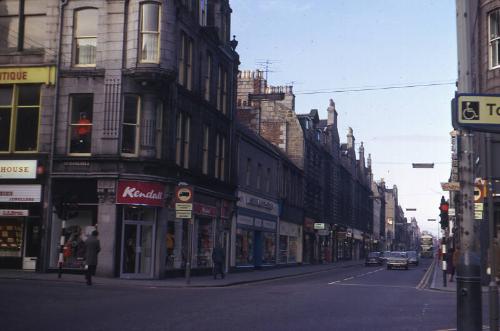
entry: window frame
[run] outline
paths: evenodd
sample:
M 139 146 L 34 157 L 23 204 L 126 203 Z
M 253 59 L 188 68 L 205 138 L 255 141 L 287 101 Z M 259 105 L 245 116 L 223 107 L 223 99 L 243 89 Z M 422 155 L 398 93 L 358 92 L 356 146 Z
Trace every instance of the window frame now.
M 178 112 L 176 120 L 176 144 L 175 159 L 176 165 L 181 166 L 182 166 L 182 133 L 183 113 Z
M 162 7 L 161 3 L 149 1 L 140 3 L 139 18 L 139 34 L 138 57 L 139 63 L 152 64 L 159 64 L 161 56 L 160 57 L 161 47 L 161 23 L 162 15 L 161 17 Z M 144 6 L 148 5 L 156 5 L 158 9 L 157 16 L 157 21 L 158 31 L 147 31 L 143 30 L 144 20 Z M 143 49 L 144 35 L 157 35 L 156 56 L 156 60 L 143 60 Z
M 500 8 L 497 8 L 488 13 L 488 49 L 489 53 L 488 58 L 489 69 L 493 70 L 494 69 L 500 68 L 500 29 Z M 497 36 L 492 36 L 492 19 L 494 14 L 496 17 L 497 23 L 497 27 L 499 27 L 499 31 L 497 31 Z M 497 45 L 496 50 L 496 54 L 497 62 L 495 65 L 493 62 L 494 45 Z
M 207 52 L 206 63 L 207 65 L 205 73 L 204 93 L 204 97 L 205 101 L 210 102 L 211 102 L 211 84 L 213 72 L 213 58 L 211 53 Z
M 68 140 L 67 154 L 71 156 L 92 156 L 92 139 L 94 108 L 94 93 L 76 93 L 74 94 L 70 94 L 69 96 L 68 129 L 69 127 L 67 142 Z M 73 98 L 76 96 L 92 96 L 92 110 L 91 108 L 92 116 L 92 120 L 89 124 L 91 128 L 90 145 L 90 152 L 86 153 L 71 153 L 71 144 L 72 126 L 78 126 L 78 124 L 74 125 L 72 122 L 73 104 Z
M 194 44 L 193 39 L 188 36 L 185 32 L 181 32 L 180 42 L 179 57 L 179 68 L 178 83 L 182 86 L 191 91 L 193 88 L 193 72 Z
M 85 11 L 90 11 L 90 10 L 94 11 L 98 14 L 99 12 L 97 8 L 91 7 L 84 7 L 80 8 L 76 8 L 73 12 L 73 38 L 72 42 L 73 44 L 72 48 L 73 56 L 72 55 L 73 61 L 73 66 L 77 67 L 90 68 L 96 67 L 97 59 L 97 39 L 98 29 L 96 29 L 96 34 L 94 37 L 85 35 L 79 36 L 77 34 L 77 13 Z M 94 63 L 82 64 L 77 62 L 78 57 L 77 56 L 77 47 L 78 43 L 76 42 L 80 39 L 95 39 L 96 55 L 95 53 Z
M 210 130 L 209 126 L 205 125 L 203 127 L 203 134 L 202 155 L 202 172 L 204 175 L 208 175 L 209 171 L 209 152 L 210 134 Z
M 10 109 L 9 138 L 9 144 L 7 150 L 0 150 L 0 154 L 26 154 L 39 153 L 40 143 L 41 107 L 42 89 L 42 84 L 2 84 L 2 86 L 12 86 L 11 102 L 10 105 L 0 105 L 0 109 Z M 17 137 L 17 133 L 18 125 L 17 127 L 19 108 L 37 108 L 38 113 L 37 120 L 36 148 L 32 150 L 16 150 Z M 19 106 L 19 88 L 23 85 L 38 86 L 39 90 L 39 94 L 38 105 L 25 105 Z
M 251 168 L 251 162 L 252 162 L 251 158 L 247 158 L 246 167 L 245 180 L 245 184 L 246 186 L 250 186 Z
M 185 169 L 189 169 L 190 156 L 191 130 L 191 117 L 187 115 L 186 115 L 184 119 L 183 127 L 184 131 L 183 138 L 183 165 L 182 165 Z
M 39 47 L 26 48 L 27 40 L 26 31 L 26 19 L 30 17 L 48 17 L 46 12 L 33 13 L 27 14 L 25 8 L 25 0 L 19 0 L 18 2 L 19 6 L 16 14 L 1 15 L 0 18 L 17 18 L 17 37 L 15 43 L 15 47 L 9 48 L 7 46 L 7 52 L 11 52 L 15 49 L 16 52 L 22 52 L 27 50 L 31 51 L 36 50 L 41 50 L 45 49 L 45 45 L 41 44 L 38 44 Z M 30 43 L 37 42 L 30 39 Z
M 120 151 L 122 156 L 129 157 L 136 157 L 139 155 L 140 135 L 141 127 L 140 122 L 141 124 L 142 106 L 142 100 L 140 95 L 136 94 L 127 94 L 129 93 L 123 95 L 123 114 L 121 124 L 121 138 Z M 125 125 L 131 126 L 135 126 L 136 131 L 135 132 L 135 144 L 134 142 L 135 147 L 133 153 L 129 153 L 123 152 L 123 145 L 124 129 Z M 137 119 L 135 124 L 133 123 L 129 123 L 125 124 L 125 97 L 136 97 L 136 115 Z

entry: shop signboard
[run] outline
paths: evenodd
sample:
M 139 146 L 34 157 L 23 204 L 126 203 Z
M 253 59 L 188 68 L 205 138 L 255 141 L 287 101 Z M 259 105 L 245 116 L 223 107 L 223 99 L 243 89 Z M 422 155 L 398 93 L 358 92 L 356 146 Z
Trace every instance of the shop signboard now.
M 41 201 L 41 185 L 0 185 L 0 202 L 26 203 L 36 203 Z
M 199 203 L 194 203 L 194 213 L 200 215 L 214 217 L 216 217 L 217 212 L 215 207 Z
M 25 217 L 29 216 L 29 211 L 27 210 L 20 210 L 4 209 L 0 209 L 0 217 Z
M 126 180 L 120 180 L 118 183 L 117 196 L 116 203 L 119 204 L 140 205 L 158 207 L 164 206 L 164 199 L 165 185 L 161 183 L 153 182 L 132 181 Z
M 0 160 L 0 179 L 36 179 L 37 160 Z
M 55 83 L 56 67 L 54 66 L 46 66 L 42 67 L 8 67 L 0 68 L 0 84 L 17 84 L 36 83 L 53 84 Z
M 325 223 L 314 223 L 314 229 L 317 230 L 324 230 L 325 228 Z

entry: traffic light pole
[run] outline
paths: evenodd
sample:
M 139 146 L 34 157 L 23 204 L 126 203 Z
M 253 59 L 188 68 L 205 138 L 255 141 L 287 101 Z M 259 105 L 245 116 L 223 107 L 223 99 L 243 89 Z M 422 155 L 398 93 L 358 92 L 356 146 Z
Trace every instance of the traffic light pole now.
M 491 133 L 486 133 L 487 155 L 487 159 L 486 161 L 488 189 L 487 193 L 488 209 L 489 237 L 489 250 L 490 272 L 489 295 L 489 308 L 490 330 L 497 331 L 499 326 L 498 297 L 498 287 L 496 281 L 496 251 L 494 243 L 495 231 L 494 207 L 493 196 L 492 157 L 492 150 Z
M 475 244 L 476 237 L 479 236 L 479 232 L 474 223 L 474 200 L 473 145 L 473 136 L 471 132 L 465 131 L 462 136 L 462 146 L 460 152 L 460 179 L 462 199 L 462 220 L 460 228 L 461 247 L 457 270 L 457 331 L 482 330 L 482 314 L 480 260 L 478 250 Z

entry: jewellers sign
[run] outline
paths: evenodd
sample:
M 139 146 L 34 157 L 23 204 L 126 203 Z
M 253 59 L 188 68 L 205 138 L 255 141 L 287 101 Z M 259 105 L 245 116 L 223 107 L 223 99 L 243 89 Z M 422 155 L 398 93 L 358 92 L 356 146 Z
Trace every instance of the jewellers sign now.
M 116 202 L 118 204 L 143 205 L 147 206 L 164 207 L 165 189 L 165 185 L 161 183 L 136 181 L 127 181 L 123 180 L 118 182 Z
M 0 185 L 0 202 L 28 203 L 35 203 L 41 201 L 41 185 Z
M 0 160 L 0 179 L 36 179 L 37 160 Z
M 29 211 L 27 210 L 18 210 L 4 209 L 0 209 L 0 217 L 17 217 L 21 216 L 24 217 L 29 216 Z

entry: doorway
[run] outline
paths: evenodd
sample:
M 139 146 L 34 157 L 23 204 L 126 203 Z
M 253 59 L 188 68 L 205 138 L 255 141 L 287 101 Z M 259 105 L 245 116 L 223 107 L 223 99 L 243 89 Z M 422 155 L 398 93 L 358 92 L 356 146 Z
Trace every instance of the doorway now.
M 130 208 L 126 207 L 124 214 L 124 219 L 122 231 L 121 277 L 126 278 L 152 278 L 153 274 L 155 243 L 155 210 L 144 208 Z

